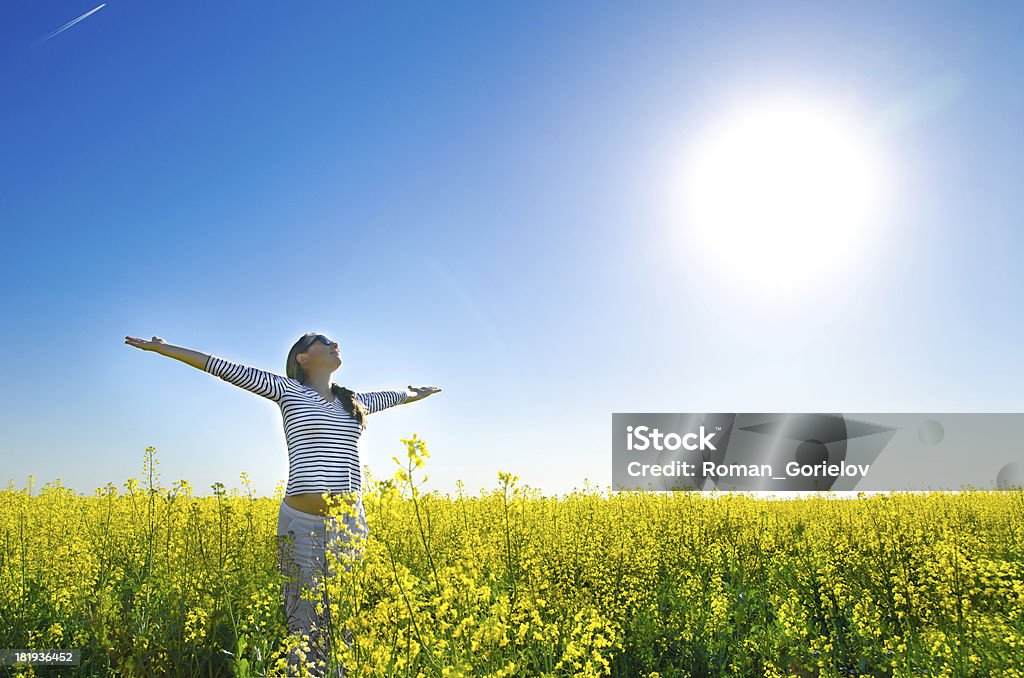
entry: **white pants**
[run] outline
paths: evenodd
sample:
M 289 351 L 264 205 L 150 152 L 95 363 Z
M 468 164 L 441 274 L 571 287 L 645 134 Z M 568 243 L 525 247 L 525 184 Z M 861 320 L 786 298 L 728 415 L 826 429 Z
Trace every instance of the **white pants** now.
M 339 560 L 345 552 L 356 558 L 361 557 L 362 549 L 347 545 L 354 534 L 362 534 L 364 539 L 369 533 L 361 498 L 355 503 L 356 516 L 332 517 L 308 514 L 293 508 L 282 500 L 279 512 L 277 531 L 279 547 L 279 565 L 282 573 L 287 577 L 283 587 L 284 605 L 290 633 L 309 634 L 311 652 L 307 653 L 306 662 L 312 675 L 322 676 L 330 649 L 330 612 L 325 588 L 320 584 L 328 577 L 326 551 L 328 546 Z M 324 615 L 317 615 L 315 604 L 301 597 L 301 588 L 310 588 L 316 592 L 315 599 L 322 601 Z M 288 657 L 289 675 L 299 675 L 299 660 L 293 650 Z M 345 637 L 346 642 L 351 646 L 351 637 Z M 336 676 L 342 676 L 340 669 Z

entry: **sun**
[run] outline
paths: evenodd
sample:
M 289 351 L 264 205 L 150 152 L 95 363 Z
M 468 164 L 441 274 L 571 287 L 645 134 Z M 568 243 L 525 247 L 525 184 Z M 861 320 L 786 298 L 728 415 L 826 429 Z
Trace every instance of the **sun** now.
M 763 292 L 792 292 L 802 286 L 816 286 L 851 269 L 875 229 L 885 182 L 883 163 L 867 129 L 842 111 L 792 98 L 779 97 L 748 104 L 697 134 L 686 153 L 681 195 L 685 235 L 694 253 L 738 287 Z

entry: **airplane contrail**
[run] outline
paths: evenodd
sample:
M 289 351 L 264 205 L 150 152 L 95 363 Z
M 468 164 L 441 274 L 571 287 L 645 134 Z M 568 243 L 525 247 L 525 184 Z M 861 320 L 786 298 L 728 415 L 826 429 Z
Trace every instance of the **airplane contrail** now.
M 86 13 L 76 18 L 59 28 L 37 41 L 34 45 L 38 45 L 55 36 L 91 15 L 104 7 L 107 3 L 103 3 Z

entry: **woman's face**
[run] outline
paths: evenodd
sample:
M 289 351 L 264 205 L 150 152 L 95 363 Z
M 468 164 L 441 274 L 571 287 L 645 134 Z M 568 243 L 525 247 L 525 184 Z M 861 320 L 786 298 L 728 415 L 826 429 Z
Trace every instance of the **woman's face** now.
M 298 360 L 305 371 L 323 369 L 329 371 L 335 371 L 343 362 L 340 356 L 340 347 L 336 341 L 330 340 L 330 345 L 325 344 L 322 340 L 316 339 L 304 352 L 299 354 Z

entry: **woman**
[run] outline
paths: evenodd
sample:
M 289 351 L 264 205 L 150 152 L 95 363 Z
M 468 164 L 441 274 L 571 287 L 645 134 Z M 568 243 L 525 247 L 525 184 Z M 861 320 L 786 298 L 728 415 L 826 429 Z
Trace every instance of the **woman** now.
M 277 533 L 281 550 L 280 568 L 289 580 L 284 585 L 284 601 L 290 632 L 309 634 L 314 663 L 323 666 L 330 650 L 329 613 L 325 588 L 318 585 L 327 574 L 326 547 L 330 547 L 340 561 L 343 545 L 358 533 L 363 540 L 369 533 L 361 496 L 361 467 L 357 445 L 368 415 L 393 406 L 420 400 L 442 389 L 430 386 L 398 391 L 355 392 L 330 381 L 331 375 L 342 363 L 338 343 L 319 333 L 307 333 L 294 343 L 287 357 L 285 376 L 236 363 L 220 357 L 169 344 L 155 336 L 150 341 L 126 336 L 126 344 L 176 359 L 277 403 L 281 409 L 289 457 L 287 489 L 279 510 Z M 313 587 L 323 602 L 324 616 L 318 618 L 314 604 L 301 598 L 301 587 Z M 347 503 L 352 512 L 339 517 L 326 516 L 328 501 L 337 505 L 338 499 Z M 297 659 L 294 651 L 289 654 L 289 666 L 297 672 Z M 351 554 L 358 557 L 362 549 L 356 548 Z

